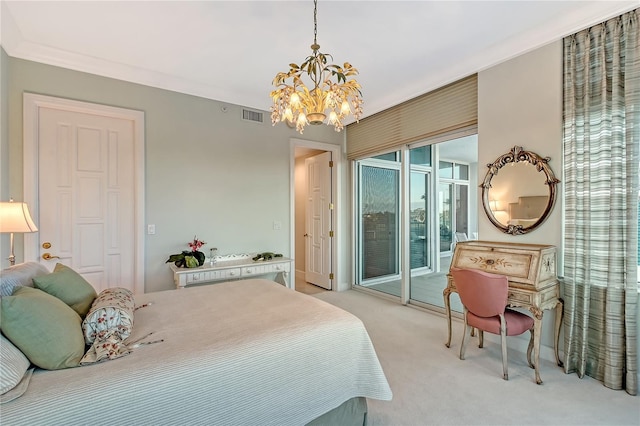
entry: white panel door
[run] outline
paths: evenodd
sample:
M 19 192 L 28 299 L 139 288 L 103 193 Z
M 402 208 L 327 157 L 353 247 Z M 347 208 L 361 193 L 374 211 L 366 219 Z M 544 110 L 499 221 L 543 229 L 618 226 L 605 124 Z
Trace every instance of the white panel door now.
M 306 241 L 305 260 L 306 267 L 305 276 L 306 281 L 327 289 L 331 289 L 331 244 L 330 233 L 332 229 L 331 188 L 331 180 L 332 176 L 330 164 L 332 152 L 326 152 L 316 156 L 305 159 L 305 163 L 307 175 L 307 200 L 305 220 Z
M 132 120 L 52 108 L 40 108 L 38 122 L 38 154 L 39 232 L 40 262 L 52 269 L 56 262 L 64 263 L 78 272 L 94 286 L 97 292 L 110 287 L 124 287 L 135 291 L 135 251 L 134 130 Z M 48 260 L 43 257 L 46 252 L 55 257 Z

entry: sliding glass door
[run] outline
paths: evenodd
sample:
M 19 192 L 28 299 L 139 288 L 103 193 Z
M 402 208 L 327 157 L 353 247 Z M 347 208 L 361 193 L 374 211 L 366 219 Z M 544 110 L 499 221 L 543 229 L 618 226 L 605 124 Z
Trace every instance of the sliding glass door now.
M 436 247 L 433 229 L 435 224 L 434 220 L 435 214 L 434 207 L 438 199 L 434 196 L 432 177 L 433 173 L 432 162 L 434 147 L 429 145 L 410 149 L 409 153 L 410 161 L 409 201 L 410 209 L 410 265 L 411 271 L 410 278 L 409 299 L 427 302 L 433 299 L 433 294 L 438 292 L 438 286 L 432 286 L 431 276 L 433 277 Z
M 358 255 L 356 284 L 397 296 L 400 296 L 400 269 L 399 244 L 400 238 L 399 211 L 400 171 L 394 153 L 385 156 L 377 157 L 357 162 L 358 220 L 356 225 L 358 230 Z
M 470 194 L 469 187 L 476 185 L 477 179 L 471 179 L 470 166 L 475 160 L 475 137 L 444 142 L 436 145 L 414 145 L 403 150 L 360 160 L 354 162 L 355 194 L 355 256 L 354 261 L 356 286 L 398 297 L 404 302 L 443 307 L 442 293 L 445 287 L 456 231 L 469 235 L 469 230 L 477 230 L 477 219 L 469 220 L 470 206 L 477 202 L 477 197 Z M 453 296 L 452 301 L 454 311 L 458 308 Z

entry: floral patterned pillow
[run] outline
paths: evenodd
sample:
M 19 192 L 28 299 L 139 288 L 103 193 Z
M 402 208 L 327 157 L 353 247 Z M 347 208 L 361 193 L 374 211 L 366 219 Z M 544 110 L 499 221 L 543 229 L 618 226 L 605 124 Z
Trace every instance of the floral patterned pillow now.
M 111 334 L 115 333 L 122 342 L 129 337 L 133 328 L 135 304 L 133 295 L 131 291 L 126 288 L 108 288 L 99 293 L 82 323 L 82 328 L 86 345 L 92 345 L 94 341 L 99 334 L 104 335 L 108 332 Z
M 135 304 L 132 292 L 127 289 L 118 287 L 103 290 L 96 298 L 82 323 L 82 327 L 85 343 L 91 346 L 80 361 L 81 366 L 111 359 L 115 359 L 128 354 L 131 350 L 123 343 L 131 334 L 133 326 Z

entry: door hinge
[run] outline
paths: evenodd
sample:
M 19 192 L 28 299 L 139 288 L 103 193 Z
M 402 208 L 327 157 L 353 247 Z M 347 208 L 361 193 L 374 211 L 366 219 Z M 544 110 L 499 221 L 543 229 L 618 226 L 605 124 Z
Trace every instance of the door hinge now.
M 333 231 L 329 231 L 329 236 L 330 238 L 334 237 L 334 233 Z
M 332 168 L 334 164 L 332 159 L 331 161 L 330 159 L 329 163 L 329 167 Z
M 333 203 L 329 203 L 329 209 L 332 210 L 334 209 L 334 205 Z
M 329 275 L 330 280 L 333 280 L 334 279 L 334 275 L 335 274 L 331 273 Z

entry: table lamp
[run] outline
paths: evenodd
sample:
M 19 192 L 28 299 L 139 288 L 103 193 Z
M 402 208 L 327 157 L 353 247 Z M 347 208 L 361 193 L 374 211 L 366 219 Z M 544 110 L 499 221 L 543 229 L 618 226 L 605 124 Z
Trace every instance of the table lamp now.
M 10 257 L 9 255 L 10 266 L 15 265 L 14 244 L 14 233 L 21 233 L 34 232 L 38 231 L 31 217 L 27 204 L 23 202 L 14 202 L 12 199 L 8 202 L 0 202 L 0 233 L 10 233 Z

